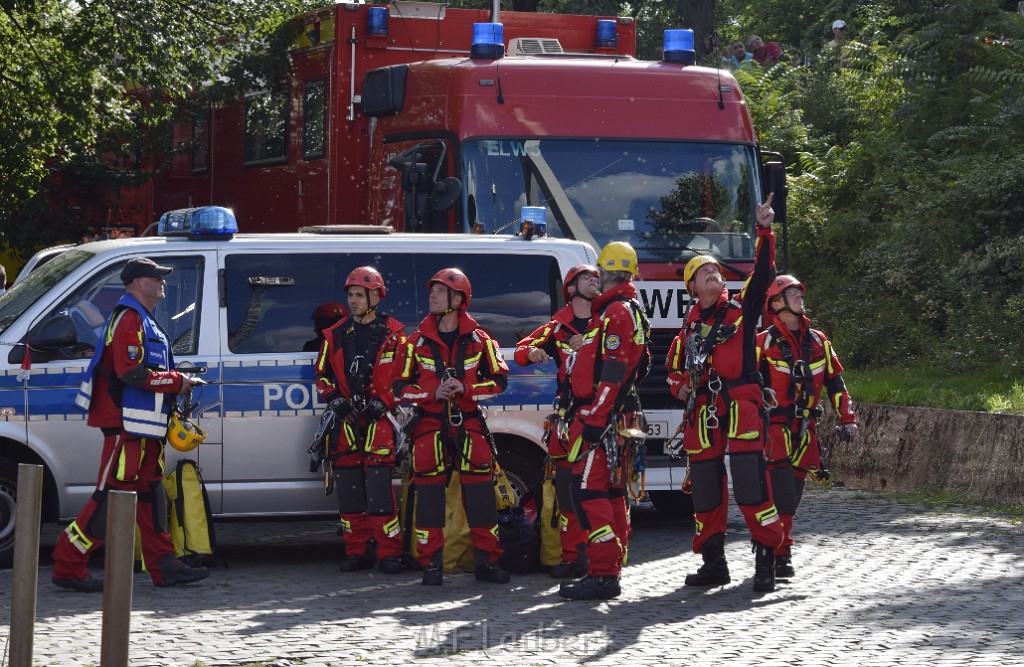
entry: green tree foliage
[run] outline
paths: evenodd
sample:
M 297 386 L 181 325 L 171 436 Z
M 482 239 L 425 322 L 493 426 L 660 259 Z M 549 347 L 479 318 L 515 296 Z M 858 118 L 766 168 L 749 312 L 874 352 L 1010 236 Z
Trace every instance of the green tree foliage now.
M 199 3 L 177 0 L 0 0 L 0 244 L 26 250 L 64 238 L 78 238 L 68 213 L 78 207 L 76 192 L 115 194 L 120 185 L 139 184 L 152 174 L 140 167 L 139 156 L 157 148 L 169 149 L 169 121 L 227 88 L 252 82 L 267 67 L 256 62 L 276 36 L 279 40 L 285 20 L 307 6 L 321 5 L 300 0 L 205 0 Z
M 758 23 L 797 42 L 838 16 L 851 23 L 853 41 L 840 49 L 815 50 L 806 57 L 766 71 L 738 72 L 764 146 L 783 152 L 791 162 L 790 205 L 792 270 L 809 283 L 817 320 L 835 336 L 846 361 L 859 366 L 928 362 L 966 370 L 979 364 L 1001 364 L 1008 373 L 1019 372 L 1024 350 L 1024 301 L 1017 283 L 1024 267 L 1024 159 L 1019 148 L 1024 142 L 1024 19 L 989 0 L 872 2 L 842 3 L 847 13 L 837 15 L 836 3 L 762 0 L 756 3 L 725 1 L 743 27 Z

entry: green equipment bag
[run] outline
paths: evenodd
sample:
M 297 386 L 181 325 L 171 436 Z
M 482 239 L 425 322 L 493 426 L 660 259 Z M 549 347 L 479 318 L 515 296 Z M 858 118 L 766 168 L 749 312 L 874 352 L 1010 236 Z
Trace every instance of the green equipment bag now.
M 196 461 L 189 459 L 182 459 L 177 464 L 176 468 L 164 476 L 163 484 L 168 497 L 169 515 L 168 528 L 176 553 L 180 560 L 193 567 L 206 566 L 213 562 L 216 549 L 216 536 L 207 492 L 201 476 L 201 471 Z

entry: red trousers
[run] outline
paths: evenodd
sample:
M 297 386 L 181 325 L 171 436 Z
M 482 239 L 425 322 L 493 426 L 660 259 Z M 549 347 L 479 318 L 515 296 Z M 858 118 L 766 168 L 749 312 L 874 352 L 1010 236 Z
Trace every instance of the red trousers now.
M 134 491 L 137 495 L 135 519 L 141 543 L 143 566 L 156 585 L 163 581 L 163 576 L 158 566 L 161 557 L 175 552 L 166 528 L 167 513 L 166 496 L 162 484 L 164 461 L 164 443 L 159 439 L 143 438 L 122 432 L 118 435 L 109 435 L 104 438 L 97 489 L 76 518 L 59 537 L 52 554 L 55 561 L 53 577 L 60 579 L 83 579 L 89 575 L 87 564 L 92 553 L 103 544 L 106 534 L 107 495 L 110 490 Z
M 441 491 L 447 483 L 450 470 L 458 471 L 470 534 L 471 545 L 477 553 L 478 560 L 484 557 L 491 563 L 496 563 L 501 553 L 497 537 L 498 531 L 494 490 L 493 454 L 485 433 L 485 427 L 481 416 L 466 416 L 461 427 L 454 427 L 437 418 L 425 415 L 413 431 L 413 464 L 414 482 L 417 486 L 416 538 L 420 564 L 427 566 L 444 547 L 445 494 Z
M 728 503 L 728 479 L 724 464 L 725 454 L 729 453 L 733 474 L 733 493 L 753 541 L 775 549 L 784 542 L 784 533 L 771 491 L 771 483 L 764 460 L 765 432 L 761 409 L 761 389 L 755 384 L 731 388 L 728 404 L 720 394 L 714 406 L 718 421 L 718 428 L 707 428 L 708 404 L 702 396 L 698 398 L 697 405 L 684 430 L 683 441 L 691 466 L 692 493 L 694 500 L 695 532 L 693 540 L 693 552 L 700 553 L 706 540 L 716 534 L 726 534 Z M 711 474 L 698 474 L 695 467 L 703 463 L 703 470 L 712 470 Z M 756 458 L 761 459 L 752 473 L 747 466 Z
M 376 543 L 375 555 L 378 559 L 401 555 L 403 544 L 396 497 L 390 483 L 390 475 L 395 463 L 395 430 L 390 421 L 384 418 L 374 422 L 362 419 L 356 425 L 345 422 L 340 430 L 333 462 L 335 473 L 335 491 L 338 495 L 340 521 L 347 556 L 365 555 L 371 541 Z
M 587 532 L 582 527 L 576 516 L 571 497 L 565 497 L 569 494 L 562 494 L 558 484 L 563 476 L 571 478 L 573 474 L 574 464 L 568 461 L 569 452 L 565 442 L 558 438 L 557 428 L 552 428 L 548 441 L 548 454 L 555 464 L 557 470 L 556 475 L 556 487 L 559 491 L 558 499 L 559 505 L 560 538 L 562 550 L 561 561 L 566 562 L 574 562 L 579 558 L 581 545 L 585 547 L 587 540 Z
M 595 576 L 619 575 L 627 552 L 629 531 L 628 509 L 623 489 L 624 471 L 624 454 L 616 461 L 610 461 L 604 446 L 598 445 L 588 449 L 580 437 L 584 426 L 578 419 L 570 423 L 568 443 L 573 443 L 575 456 L 572 462 L 574 479 L 572 488 L 575 510 L 582 529 L 588 533 L 586 553 L 588 560 L 588 574 Z M 614 467 L 616 480 L 612 481 Z

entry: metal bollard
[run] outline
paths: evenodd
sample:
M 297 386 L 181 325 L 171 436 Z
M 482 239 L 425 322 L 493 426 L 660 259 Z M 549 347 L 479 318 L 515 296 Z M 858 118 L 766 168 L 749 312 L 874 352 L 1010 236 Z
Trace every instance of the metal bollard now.
M 43 469 L 41 465 L 21 463 L 18 469 L 18 481 L 13 562 L 9 654 L 11 667 L 31 667 L 32 661 L 37 595 Z
M 136 502 L 136 493 L 112 490 L 108 497 L 107 532 L 105 547 L 105 572 L 100 663 L 101 667 L 127 667 L 129 654 L 130 622 L 132 599 Z

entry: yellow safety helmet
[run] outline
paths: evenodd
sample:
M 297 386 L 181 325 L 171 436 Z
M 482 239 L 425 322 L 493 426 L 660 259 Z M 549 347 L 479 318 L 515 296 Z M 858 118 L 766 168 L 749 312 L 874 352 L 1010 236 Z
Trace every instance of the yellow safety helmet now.
M 710 255 L 698 255 L 689 260 L 684 269 L 684 283 L 688 286 L 690 282 L 694 277 L 697 271 L 703 266 L 707 264 L 716 264 L 721 270 L 721 263 L 714 257 Z
M 172 410 L 167 430 L 166 440 L 175 449 L 182 452 L 188 452 L 204 442 L 207 437 L 206 431 L 185 417 L 176 410 Z
M 627 272 L 634 276 L 639 275 L 637 255 L 632 246 L 624 242 L 615 241 L 607 244 L 602 250 L 598 259 L 598 267 L 607 272 Z

